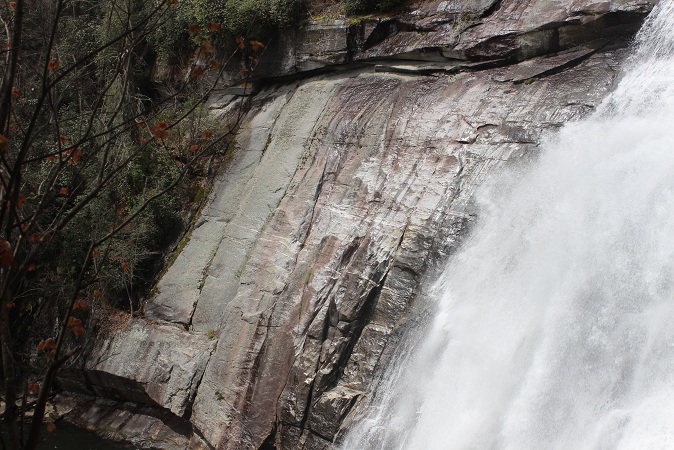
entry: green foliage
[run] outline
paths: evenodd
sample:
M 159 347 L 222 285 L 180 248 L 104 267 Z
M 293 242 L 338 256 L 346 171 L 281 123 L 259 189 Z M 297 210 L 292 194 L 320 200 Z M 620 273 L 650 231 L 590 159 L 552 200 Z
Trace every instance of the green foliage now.
M 356 15 L 372 13 L 378 13 L 389 12 L 401 7 L 406 3 L 405 0 L 342 0 L 341 3 L 343 12 L 348 15 Z
M 169 93 L 153 85 L 151 75 L 156 54 L 150 46 L 159 28 L 180 16 L 171 9 L 178 1 L 112 0 L 20 1 L 5 4 L 4 63 L 0 109 L 0 148 L 3 182 L 0 191 L 0 299 L 0 334 L 4 393 L 3 448 L 38 448 L 46 403 L 58 371 L 86 348 L 97 329 L 116 329 L 110 322 L 114 306 L 123 306 L 124 322 L 138 310 L 138 302 L 152 282 L 167 251 L 177 239 L 193 209 L 189 202 L 192 196 L 205 197 L 195 185 L 207 185 L 211 164 L 219 149 L 227 148 L 230 131 L 209 122 L 203 101 L 212 86 L 200 76 L 219 67 L 211 40 L 219 25 L 211 21 L 205 34 L 191 25 L 192 43 L 200 45 L 188 78 L 172 86 Z M 23 430 L 27 391 L 37 394 L 27 434 Z M 253 40 L 250 48 L 263 46 Z
M 187 1 L 181 1 L 171 7 L 168 11 L 163 19 L 148 37 L 148 43 L 156 55 L 158 64 L 163 65 L 170 65 L 179 64 L 195 47 L 188 33 L 188 26 L 196 21 L 191 3 Z
M 131 78 L 133 87 L 146 85 L 150 74 L 149 48 L 147 40 L 172 12 L 174 8 L 167 8 L 158 13 L 153 8 L 155 2 L 145 2 L 141 0 L 111 0 L 99 4 L 99 16 L 91 19 L 91 23 L 97 23 L 97 28 L 93 34 L 96 38 L 95 44 L 104 48 L 96 54 L 96 70 L 99 81 L 110 82 L 116 78 L 121 80 L 125 74 Z M 119 90 L 120 86 L 114 86 L 108 97 L 114 101 L 124 94 L 136 94 L 138 90 L 126 93 Z M 60 40 L 78 45 L 80 42 L 63 33 Z M 128 28 L 135 28 L 143 31 L 118 39 L 125 33 Z M 126 74 L 126 67 L 130 68 L 130 73 Z
M 97 21 L 89 17 L 75 16 L 67 16 L 62 18 L 62 35 L 64 38 L 60 41 L 59 51 L 70 56 L 74 59 L 79 59 L 94 50 L 97 43 L 91 36 L 97 35 Z
M 196 24 L 203 30 L 208 30 L 209 24 L 218 23 L 222 31 L 217 33 L 216 41 L 220 47 L 228 50 L 233 47 L 234 37 L 241 36 L 258 39 L 269 37 L 276 30 L 295 26 L 304 18 L 304 9 L 302 0 L 232 0 L 215 2 L 211 0 L 182 0 L 167 11 L 148 38 L 149 47 L 155 54 L 160 64 L 178 64 L 186 60 L 199 43 L 195 36 L 188 34 L 189 25 Z M 152 2 L 145 2 L 145 8 L 151 7 Z
M 69 88 L 53 92 L 58 108 L 56 116 L 45 113 L 38 120 L 45 131 L 53 128 L 54 116 L 58 118 L 58 130 L 40 133 L 31 144 L 31 156 L 36 161 L 24 178 L 22 190 L 29 198 L 24 209 L 28 212 L 35 205 L 30 199 L 59 164 L 57 156 L 43 157 L 57 150 L 58 134 L 64 137 L 61 147 L 73 145 L 86 135 L 99 135 L 78 145 L 82 158 L 64 165 L 58 172 L 54 197 L 36 225 L 41 229 L 49 229 L 55 217 L 61 216 L 77 206 L 97 184 L 101 166 L 123 166 L 120 174 L 89 202 L 52 241 L 44 242 L 37 266 L 25 286 L 33 298 L 50 298 L 54 300 L 67 295 L 69 286 L 74 284 L 91 243 L 105 236 L 142 207 L 142 212 L 101 247 L 96 266 L 98 280 L 95 287 L 105 292 L 108 299 L 119 299 L 120 305 L 129 310 L 125 299 L 134 299 L 147 290 L 157 273 L 165 252 L 183 230 L 185 217 L 192 212 L 190 202 L 199 180 L 191 175 L 179 186 L 146 206 L 141 206 L 150 197 L 175 182 L 192 152 L 189 145 L 209 141 L 199 137 L 200 131 L 213 125 L 206 120 L 207 110 L 199 105 L 199 98 L 156 107 L 162 113 L 143 123 L 139 111 L 152 111 L 156 100 L 145 86 L 149 77 L 148 45 L 164 31 L 178 41 L 187 36 L 187 1 L 163 9 L 160 15 L 153 10 L 155 3 L 141 0 L 110 0 L 98 3 L 83 14 L 63 15 L 57 38 L 58 55 L 63 67 L 104 46 L 83 70 L 74 72 L 62 83 Z M 39 90 L 21 86 L 22 95 L 16 115 L 34 105 Z M 152 127 L 160 121 L 174 123 L 167 138 L 153 139 Z M 177 20 L 183 20 L 184 35 L 167 31 L 166 26 L 175 25 Z M 129 28 L 137 25 L 141 32 L 117 40 Z M 127 57 L 129 71 L 123 65 Z M 96 104 L 99 95 L 103 103 Z M 202 170 L 196 164 L 193 171 Z M 169 44 L 175 51 L 176 43 Z
M 204 26 L 210 21 L 218 22 L 229 33 L 236 36 L 241 35 L 258 38 L 266 37 L 273 29 L 290 27 L 300 22 L 302 18 L 303 5 L 301 0 L 232 0 L 217 3 L 207 0 L 191 0 L 194 15 L 198 23 Z
M 137 152 L 137 156 L 127 165 L 111 185 L 90 201 L 53 241 L 48 242 L 40 259 L 39 274 L 48 276 L 35 278 L 30 284 L 34 294 L 47 296 L 56 288 L 74 283 L 92 240 L 100 239 L 125 220 L 147 200 L 150 195 L 165 188 L 179 176 L 180 169 L 169 147 L 151 143 L 143 146 L 128 139 L 122 139 L 113 157 L 121 159 L 131 152 Z M 130 293 L 145 290 L 156 272 L 159 257 L 175 238 L 183 226 L 181 212 L 184 208 L 188 187 L 174 190 L 151 203 L 142 213 L 113 237 L 100 250 L 105 257 L 104 265 L 100 267 L 99 284 L 107 293 L 109 298 L 128 298 Z M 57 185 L 65 194 L 54 199 L 53 214 L 46 214 L 42 223 L 47 224 L 60 208 L 67 210 L 74 207 L 96 181 L 98 165 L 77 163 L 60 173 Z M 31 172 L 26 179 L 27 185 L 38 184 L 56 161 L 43 161 L 37 171 Z M 80 121 L 64 122 L 72 127 L 80 126 L 88 118 L 82 117 Z M 88 152 L 88 148 L 84 145 L 81 151 L 85 156 Z

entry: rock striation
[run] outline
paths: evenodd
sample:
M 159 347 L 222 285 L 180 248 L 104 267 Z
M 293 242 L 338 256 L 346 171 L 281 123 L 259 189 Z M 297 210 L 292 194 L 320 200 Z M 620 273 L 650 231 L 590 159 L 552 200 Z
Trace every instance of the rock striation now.
M 342 20 L 315 21 L 275 42 L 258 72 L 259 86 L 237 135 L 235 151 L 217 179 L 208 204 L 191 233 L 190 240 L 157 285 L 157 292 L 144 306 L 145 319 L 134 321 L 125 331 L 99 342 L 79 371 L 71 371 L 63 382 L 72 389 L 161 409 L 192 424 L 183 444 L 195 448 L 240 449 L 329 449 L 348 416 L 356 414 L 407 325 L 415 316 L 415 300 L 424 296 L 424 285 L 453 251 L 472 218 L 471 196 L 490 174 L 526 157 L 535 157 L 541 137 L 590 112 L 610 90 L 627 52 L 625 48 L 656 0 L 447 0 L 417 4 L 409 14 L 352 23 Z M 213 100 L 214 108 L 230 97 Z

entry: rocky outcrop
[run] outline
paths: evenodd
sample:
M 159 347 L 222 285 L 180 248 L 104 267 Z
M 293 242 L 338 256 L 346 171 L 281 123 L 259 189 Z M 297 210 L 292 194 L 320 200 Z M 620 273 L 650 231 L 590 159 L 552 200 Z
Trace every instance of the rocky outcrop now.
M 656 0 L 573 0 L 553 1 L 531 0 L 527 1 L 499 0 L 446 0 L 419 2 L 410 13 L 362 20 L 328 19 L 307 22 L 301 29 L 284 33 L 273 41 L 253 74 L 259 79 L 280 77 L 396 62 L 417 71 L 434 72 L 454 72 L 488 66 L 512 64 L 543 55 L 548 55 L 600 40 L 616 41 L 635 33 L 644 15 L 649 12 Z
M 68 390 L 105 398 L 121 399 L 165 408 L 178 417 L 183 417 L 189 412 L 208 360 L 215 346 L 208 336 L 202 333 L 189 332 L 168 324 L 154 324 L 139 320 L 129 322 L 125 330 L 110 336 L 103 337 L 97 342 L 96 347 L 83 362 L 80 370 L 65 370 L 60 385 Z
M 177 450 L 184 449 L 191 431 L 188 424 L 168 411 L 139 403 L 129 402 L 120 402 L 103 398 L 97 398 L 86 396 L 68 394 L 58 396 L 53 400 L 60 408 L 54 412 L 52 420 L 64 419 L 82 428 L 92 430 L 107 439 L 132 443 L 137 448 L 147 448 L 167 450 Z
M 338 21 L 314 23 L 281 41 L 258 76 L 265 78 L 302 74 L 301 78 L 262 83 L 237 134 L 236 149 L 214 186 L 210 202 L 194 228 L 190 240 L 157 286 L 157 294 L 145 303 L 146 322 L 140 320 L 93 351 L 80 376 L 91 392 L 161 407 L 193 424 L 192 446 L 225 449 L 260 448 L 329 449 L 345 418 L 357 410 L 394 347 L 425 284 L 451 253 L 471 218 L 470 198 L 488 174 L 526 155 L 534 155 L 542 135 L 590 112 L 609 91 L 627 51 L 623 47 L 652 6 L 653 1 L 531 0 L 448 1 L 425 3 L 409 14 L 354 24 Z

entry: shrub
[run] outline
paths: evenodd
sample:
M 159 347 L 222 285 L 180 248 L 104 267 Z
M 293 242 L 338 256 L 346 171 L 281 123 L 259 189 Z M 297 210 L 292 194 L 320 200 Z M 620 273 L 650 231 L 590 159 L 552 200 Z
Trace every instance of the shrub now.
M 349 15 L 353 15 L 373 13 L 381 13 L 390 11 L 399 8 L 405 4 L 405 0 L 342 0 L 342 9 L 345 14 Z
M 151 48 L 156 54 L 158 63 L 164 65 L 172 65 L 181 62 L 184 57 L 192 50 L 194 46 L 190 40 L 188 30 L 189 25 L 195 21 L 192 5 L 188 2 L 185 1 L 177 3 L 174 8 L 170 9 L 163 21 L 157 27 L 148 37 L 148 42 Z
M 301 22 L 303 6 L 301 0 L 231 0 L 215 4 L 207 0 L 193 0 L 192 4 L 194 15 L 197 21 L 204 26 L 210 21 L 218 21 L 226 31 L 236 36 L 241 35 L 260 38 L 268 36 L 275 29 L 289 27 Z
M 209 23 L 218 23 L 222 29 L 222 33 L 218 33 L 216 40 L 219 48 L 228 51 L 230 46 L 234 45 L 234 37 L 243 36 L 259 39 L 270 37 L 276 30 L 295 26 L 304 18 L 304 10 L 302 0 L 232 0 L 215 2 L 211 0 L 183 0 L 177 4 L 149 36 L 148 43 L 156 55 L 159 64 L 176 64 L 184 60 L 197 44 L 195 37 L 188 34 L 188 27 L 192 24 L 198 24 L 202 30 L 208 29 Z

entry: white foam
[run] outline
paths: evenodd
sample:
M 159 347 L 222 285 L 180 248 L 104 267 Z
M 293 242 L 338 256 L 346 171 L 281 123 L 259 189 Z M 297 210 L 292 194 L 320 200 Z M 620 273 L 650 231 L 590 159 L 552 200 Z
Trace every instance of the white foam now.
M 438 282 L 438 313 L 424 341 L 393 369 L 380 401 L 346 439 L 344 449 L 599 449 L 674 448 L 674 1 L 661 1 L 637 38 L 638 46 L 617 89 L 589 119 L 563 128 L 546 146 L 541 158 L 511 190 L 494 190 L 480 197 L 480 224 Z

